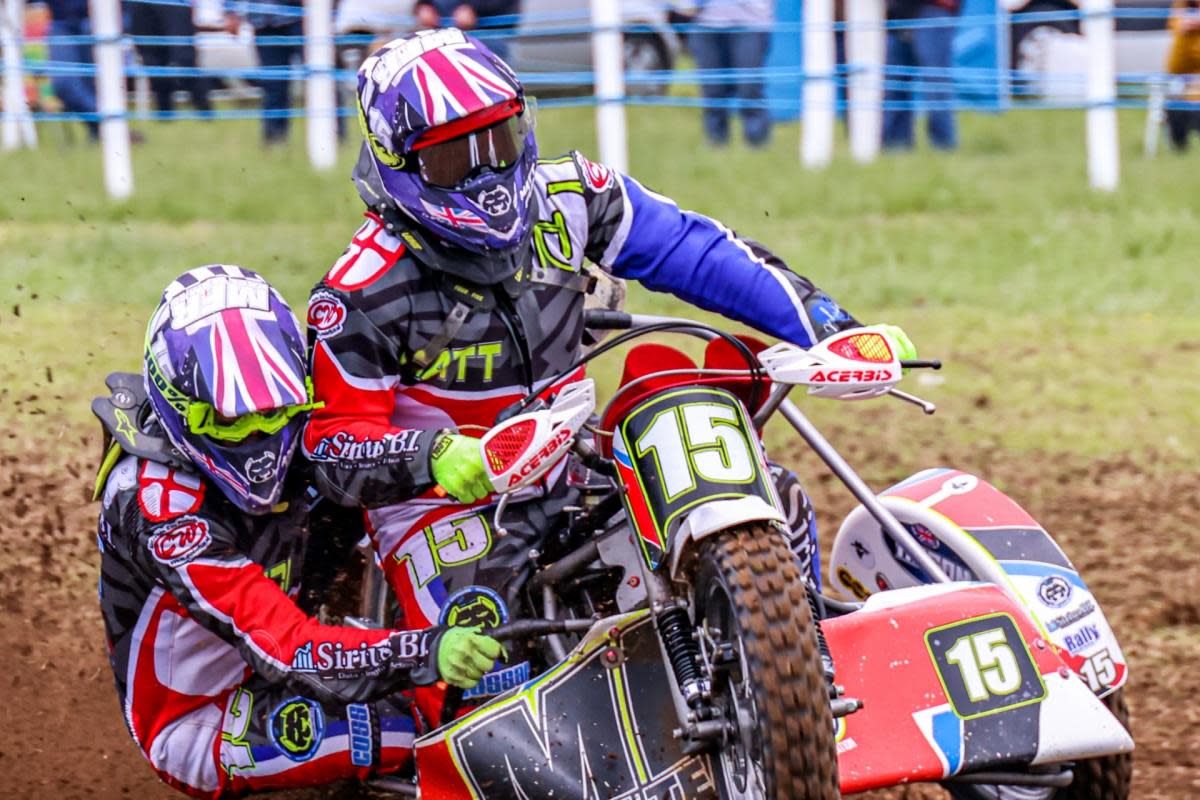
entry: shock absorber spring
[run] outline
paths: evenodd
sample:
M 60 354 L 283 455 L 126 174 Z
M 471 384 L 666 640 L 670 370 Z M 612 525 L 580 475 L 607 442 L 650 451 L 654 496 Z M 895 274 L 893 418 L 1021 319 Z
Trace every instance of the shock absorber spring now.
M 657 628 L 665 648 L 678 684 L 688 706 L 693 707 L 710 693 L 709 680 L 702 675 L 699 665 L 699 647 L 693 635 L 693 628 L 685 609 L 677 605 L 670 605 L 656 615 Z
M 836 696 L 834 685 L 835 674 L 833 660 L 821 624 L 824 608 L 818 594 L 812 586 L 806 586 L 806 596 L 811 609 L 823 671 L 830 688 L 831 695 Z

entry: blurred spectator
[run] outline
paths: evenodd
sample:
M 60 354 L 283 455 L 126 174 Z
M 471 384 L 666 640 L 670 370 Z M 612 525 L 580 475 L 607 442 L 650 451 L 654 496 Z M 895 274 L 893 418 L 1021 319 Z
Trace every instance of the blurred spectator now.
M 60 37 L 89 37 L 91 33 L 88 0 L 46 0 L 52 17 L 49 29 L 49 56 L 51 61 L 89 65 L 93 63 L 92 44 L 87 41 L 61 41 Z M 92 75 L 56 74 L 52 78 L 52 87 L 66 112 L 95 114 L 97 110 L 97 105 L 94 79 Z M 98 122 L 94 120 L 85 121 L 89 136 L 94 142 L 98 137 Z
M 135 37 L 186 37 L 191 41 L 197 31 L 193 22 L 191 5 L 172 5 L 144 2 L 132 2 L 127 10 L 131 35 Z M 149 81 L 157 110 L 166 112 L 174 109 L 173 95 L 178 90 L 187 91 L 196 110 L 211 111 L 209 96 L 210 78 L 194 76 L 150 76 Z M 167 44 L 134 44 L 144 67 L 196 68 L 197 63 L 195 45 L 190 41 Z
M 929 137 L 933 146 L 939 149 L 955 149 L 958 143 L 955 113 L 950 107 L 954 97 L 949 71 L 952 65 L 952 42 L 957 29 L 953 18 L 959 13 L 960 0 L 887 0 L 888 21 L 913 20 L 927 23 L 914 28 L 892 29 L 887 33 L 887 67 L 919 68 L 921 72 L 885 70 L 886 83 L 882 143 L 885 148 L 910 149 L 914 146 L 914 110 L 912 105 L 919 97 L 932 106 L 927 112 Z
M 696 26 L 688 36 L 688 47 L 701 70 L 763 70 L 770 45 L 770 27 L 774 19 L 774 0 L 703 0 L 694 12 L 678 12 L 672 19 L 684 18 Z M 752 147 L 764 146 L 770 138 L 771 120 L 764 101 L 764 85 L 761 77 L 733 77 L 727 74 L 722 80 L 702 83 L 701 88 L 705 100 L 713 105 L 704 107 L 702 121 L 705 136 L 710 144 L 719 146 L 728 143 L 731 110 L 726 101 L 735 98 L 743 103 L 740 109 L 745 139 Z
M 443 26 L 443 19 L 465 32 L 481 28 L 488 32 L 496 32 L 494 36 L 485 35 L 480 39 L 502 59 L 509 59 L 509 47 L 507 37 L 515 27 L 515 19 L 506 23 L 497 24 L 487 18 L 514 17 L 519 14 L 519 0 L 418 0 L 413 12 L 419 26 L 423 28 L 433 28 Z
M 257 9 L 246 14 L 246 19 L 254 29 L 257 52 L 263 70 L 281 71 L 291 69 L 293 62 L 303 62 L 303 27 L 302 0 L 257 0 L 251 7 Z M 289 129 L 289 117 L 281 113 L 290 108 L 291 81 L 287 79 L 267 79 L 258 81 L 263 93 L 263 111 L 278 112 L 276 116 L 267 115 L 263 121 L 264 143 L 269 145 L 286 141 Z M 295 42 L 281 44 L 263 40 L 267 37 L 296 37 Z M 275 6 L 279 11 L 265 10 L 263 6 Z
M 1181 91 L 1172 92 L 1171 101 L 1183 101 L 1194 106 L 1190 108 L 1168 108 L 1166 114 L 1172 146 L 1181 151 L 1187 148 L 1191 131 L 1200 132 L 1200 98 L 1200 23 L 1200 0 L 1174 0 L 1169 26 L 1174 36 L 1168 58 L 1167 69 L 1169 73 L 1188 77 L 1181 78 Z

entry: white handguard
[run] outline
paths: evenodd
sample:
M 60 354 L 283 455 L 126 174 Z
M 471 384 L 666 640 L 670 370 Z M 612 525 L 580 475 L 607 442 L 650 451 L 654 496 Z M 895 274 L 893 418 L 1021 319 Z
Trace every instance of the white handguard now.
M 850 400 L 870 398 L 885 394 L 901 379 L 902 371 L 897 346 L 891 338 L 877 326 L 866 326 L 847 330 L 829 337 L 807 350 L 788 343 L 780 343 L 760 353 L 758 357 L 771 379 L 779 383 L 808 386 L 810 395 Z
M 549 408 L 518 415 L 490 429 L 480 441 L 484 464 L 493 487 L 500 493 L 509 493 L 529 485 L 543 476 L 570 451 L 578 432 L 595 409 L 595 389 L 592 379 L 584 379 L 567 385 L 557 394 Z

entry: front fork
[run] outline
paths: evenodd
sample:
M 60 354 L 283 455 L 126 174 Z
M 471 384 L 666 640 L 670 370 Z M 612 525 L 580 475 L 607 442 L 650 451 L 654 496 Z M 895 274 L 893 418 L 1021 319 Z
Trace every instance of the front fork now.
M 679 726 L 673 730 L 675 737 L 684 741 L 685 751 L 692 752 L 704 748 L 711 741 L 723 739 L 729 732 L 727 721 L 715 713 L 710 703 L 712 696 L 712 680 L 710 658 L 701 658 L 701 645 L 687 603 L 664 577 L 640 561 L 642 576 L 649 605 L 665 660 L 671 667 L 669 674 L 673 687 L 672 698 Z
M 715 714 L 709 702 L 712 697 L 712 668 L 715 660 L 725 655 L 715 651 L 701 656 L 701 638 L 692 621 L 687 602 L 660 573 L 651 570 L 644 560 L 639 560 L 643 582 L 665 660 L 671 666 L 670 675 L 673 685 L 672 700 L 680 726 L 674 730 L 675 737 L 685 740 L 687 749 L 698 749 L 710 741 L 724 738 L 729 732 L 728 721 Z M 822 609 L 818 593 L 806 585 L 806 594 L 811 607 L 823 672 L 827 681 L 832 713 L 835 718 L 849 715 L 863 706 L 860 700 L 843 697 L 843 689 L 835 683 L 833 661 L 821 627 Z

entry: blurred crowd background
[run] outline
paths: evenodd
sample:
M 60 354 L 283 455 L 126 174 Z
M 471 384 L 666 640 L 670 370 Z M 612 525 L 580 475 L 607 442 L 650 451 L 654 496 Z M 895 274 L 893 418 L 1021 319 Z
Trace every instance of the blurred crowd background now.
M 1071 0 L 886 0 L 887 35 L 881 143 L 885 149 L 912 149 L 925 135 L 930 146 L 951 151 L 960 141 L 954 115 L 961 109 L 1002 110 L 1013 106 L 1086 107 L 1082 10 Z M 800 115 L 802 0 L 626 0 L 620 3 L 629 102 L 696 105 L 707 142 L 718 147 L 740 134 L 751 147 L 767 143 L 773 123 Z M 305 76 L 303 0 L 123 0 L 122 11 L 128 84 L 134 119 L 244 116 L 257 108 L 266 145 L 286 140 L 292 118 L 303 113 L 299 80 Z M 451 24 L 474 32 L 513 65 L 540 95 L 564 104 L 593 101 L 590 0 L 337 0 L 334 11 L 340 115 L 353 121 L 353 71 L 376 45 L 408 30 Z M 1118 105 L 1146 107 L 1148 129 L 1182 151 L 1200 123 L 1200 0 L 1116 0 L 1115 10 Z M 98 123 L 89 0 L 7 0 L 0 22 L 18 35 L 33 119 L 40 123 L 65 122 L 63 138 L 95 139 Z M 835 5 L 838 112 L 844 116 L 847 106 L 846 6 L 871 0 L 839 0 Z M 13 9 L 22 9 L 23 19 L 11 19 Z

